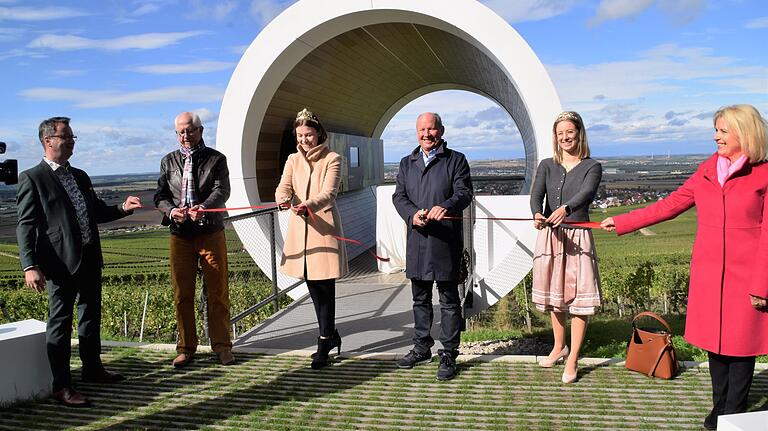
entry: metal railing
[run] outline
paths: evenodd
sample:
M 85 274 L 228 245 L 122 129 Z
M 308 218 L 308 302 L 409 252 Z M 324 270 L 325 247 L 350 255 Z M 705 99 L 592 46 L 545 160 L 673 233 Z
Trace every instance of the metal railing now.
M 270 250 L 272 291 L 271 295 L 242 311 L 230 319 L 230 325 L 232 326 L 233 338 L 237 338 L 236 323 L 240 321 L 270 304 L 273 306 L 273 313 L 277 313 L 280 309 L 280 297 L 281 297 L 304 283 L 303 279 L 281 290 L 278 288 L 278 277 L 276 255 L 277 257 L 276 242 L 276 226 L 277 208 L 259 209 L 245 214 L 225 218 L 223 222 L 235 222 L 257 217 L 268 217 L 269 223 L 269 242 L 271 246 Z
M 230 323 L 233 333 L 233 338 L 237 338 L 237 323 L 256 312 L 271 304 L 273 308 L 273 313 L 277 313 L 280 309 L 280 298 L 296 288 L 304 284 L 304 280 L 300 280 L 281 290 L 278 286 L 277 253 L 276 246 L 277 208 L 270 208 L 256 210 L 249 213 L 224 218 L 224 223 L 232 223 L 258 217 L 268 217 L 270 252 L 270 264 L 272 289 L 269 296 L 250 306 L 230 319 Z M 461 300 L 465 309 L 473 309 L 474 284 L 476 280 L 475 269 L 475 260 L 473 239 L 473 222 L 464 220 L 464 248 L 470 255 L 467 263 L 468 277 L 459 287 Z M 203 280 L 201 295 L 201 306 L 205 323 L 204 326 L 207 339 L 207 290 Z M 472 204 L 462 214 L 470 220 L 474 220 L 475 210 L 475 202 L 473 198 Z

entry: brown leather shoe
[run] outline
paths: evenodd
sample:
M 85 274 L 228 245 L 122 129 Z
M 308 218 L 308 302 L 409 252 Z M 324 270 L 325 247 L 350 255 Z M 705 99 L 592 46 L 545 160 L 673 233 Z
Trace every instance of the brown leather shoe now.
M 236 364 L 235 363 L 235 358 L 232 353 L 231 350 L 224 350 L 226 351 L 219 352 L 218 355 L 219 362 L 223 365 L 227 366 Z
M 53 393 L 53 397 L 60 403 L 65 406 L 70 407 L 86 407 L 90 406 L 90 402 L 87 397 L 73 388 L 63 388 Z
M 172 363 L 175 368 L 182 368 L 186 366 L 193 361 L 194 355 L 191 353 L 180 353 L 173 361 Z
M 82 379 L 84 382 L 95 383 L 115 383 L 126 379 L 121 373 L 111 372 L 103 368 L 95 372 L 91 372 L 85 371 L 82 374 Z

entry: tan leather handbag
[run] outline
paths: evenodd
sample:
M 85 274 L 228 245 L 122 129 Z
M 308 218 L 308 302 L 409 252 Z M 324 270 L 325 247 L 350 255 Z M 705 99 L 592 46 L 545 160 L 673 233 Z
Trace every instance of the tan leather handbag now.
M 679 366 L 675 349 L 672 344 L 671 328 L 665 320 L 655 313 L 646 311 L 636 315 L 632 321 L 633 333 L 627 345 L 625 365 L 627 369 L 645 374 L 650 377 L 669 379 L 673 378 L 679 371 Z M 637 320 L 642 317 L 650 317 L 661 323 L 667 330 L 640 329 L 637 325 Z

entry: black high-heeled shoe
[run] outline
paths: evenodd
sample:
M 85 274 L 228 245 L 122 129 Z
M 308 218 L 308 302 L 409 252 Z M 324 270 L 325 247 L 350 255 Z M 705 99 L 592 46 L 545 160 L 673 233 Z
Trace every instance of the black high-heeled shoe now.
M 332 343 L 328 351 L 330 352 L 333 348 L 337 348 L 337 355 L 340 355 L 342 341 L 339 333 L 338 330 L 334 330 L 334 333 L 331 338 L 328 338 L 333 342 Z M 313 359 L 317 356 L 317 352 L 316 352 L 311 355 L 312 360 Z
M 337 349 L 337 355 L 340 355 L 341 349 L 341 345 L 342 341 L 339 333 L 338 330 L 334 330 L 334 333 L 332 339 L 333 343 L 332 341 L 331 351 L 335 346 Z
M 315 370 L 322 368 L 328 365 L 329 359 L 328 354 L 332 348 L 333 342 L 333 338 L 324 338 L 318 337 L 317 340 L 318 346 L 317 351 L 313 356 L 311 364 L 311 368 Z

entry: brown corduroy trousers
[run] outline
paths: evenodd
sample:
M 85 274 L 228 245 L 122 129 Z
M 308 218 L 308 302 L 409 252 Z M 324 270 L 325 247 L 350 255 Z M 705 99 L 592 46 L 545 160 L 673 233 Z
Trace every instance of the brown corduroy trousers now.
M 209 333 L 212 350 L 217 353 L 231 349 L 230 324 L 230 308 L 226 243 L 224 230 L 187 237 L 171 234 L 170 239 L 170 268 L 179 336 L 177 347 L 177 353 L 195 353 L 198 343 L 195 319 L 195 290 L 198 262 L 198 257 L 203 271 L 203 278 L 207 288 Z

